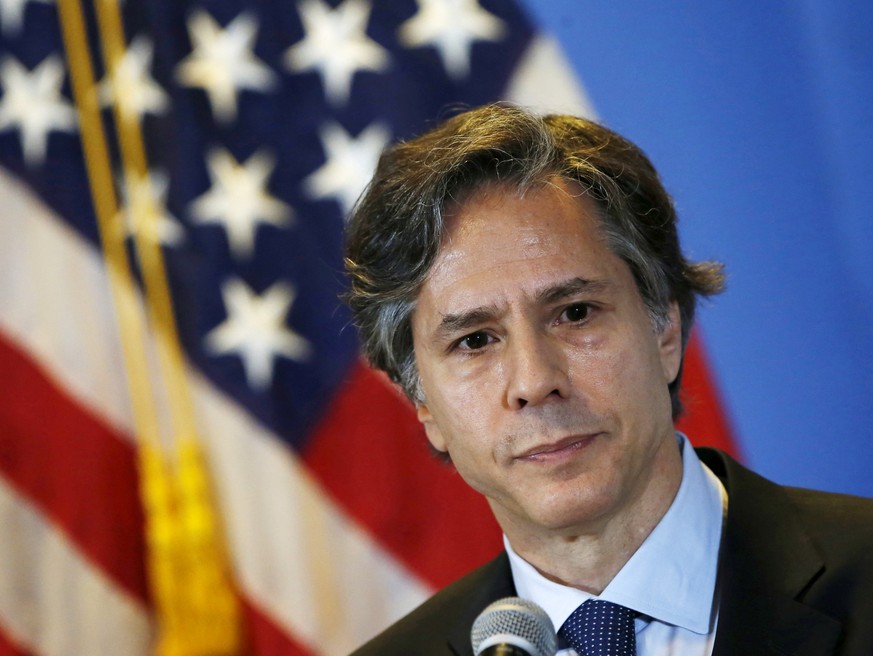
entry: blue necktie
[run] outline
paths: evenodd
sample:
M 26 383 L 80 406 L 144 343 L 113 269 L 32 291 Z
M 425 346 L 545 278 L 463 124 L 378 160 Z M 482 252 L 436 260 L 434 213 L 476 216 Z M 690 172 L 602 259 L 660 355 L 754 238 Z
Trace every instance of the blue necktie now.
M 636 656 L 636 645 L 634 627 L 636 612 L 623 606 L 599 599 L 590 599 L 578 607 L 563 624 L 559 632 L 560 636 L 573 647 L 580 656 Z

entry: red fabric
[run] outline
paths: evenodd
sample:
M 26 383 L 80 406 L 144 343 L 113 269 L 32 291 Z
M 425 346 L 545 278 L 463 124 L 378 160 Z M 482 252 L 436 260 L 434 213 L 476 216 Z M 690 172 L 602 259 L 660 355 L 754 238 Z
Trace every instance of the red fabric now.
M 143 515 L 139 499 L 136 453 L 131 441 L 116 433 L 68 396 L 29 359 L 0 334 L 0 396 L 4 401 L 0 406 L 0 473 L 66 533 L 79 549 L 119 585 L 136 598 L 146 602 L 148 596 L 144 556 Z
M 24 648 L 20 647 L 6 635 L 2 627 L 0 627 L 0 656 L 35 656 L 32 652 L 24 650 Z
M 308 650 L 293 640 L 289 634 L 280 628 L 264 613 L 250 601 L 243 599 L 243 612 L 251 653 L 260 656 L 315 656 L 314 652 Z
M 686 352 L 684 363 L 682 397 L 686 412 L 677 423 L 677 428 L 687 435 L 695 446 L 710 446 L 719 448 L 737 458 L 741 457 L 740 449 L 730 427 L 727 414 L 721 401 L 712 371 L 707 360 L 699 332 L 695 330 L 692 334 Z

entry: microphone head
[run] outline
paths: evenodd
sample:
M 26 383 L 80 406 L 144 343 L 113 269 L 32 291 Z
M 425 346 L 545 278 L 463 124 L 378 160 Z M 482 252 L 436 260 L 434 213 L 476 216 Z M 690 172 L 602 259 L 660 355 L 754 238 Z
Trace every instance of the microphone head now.
M 484 609 L 472 626 L 471 637 L 474 655 L 479 656 L 489 647 L 496 645 L 504 645 L 516 647 L 533 656 L 555 656 L 557 648 L 556 634 L 550 618 L 540 606 L 528 600 L 515 597 L 509 597 L 494 602 Z

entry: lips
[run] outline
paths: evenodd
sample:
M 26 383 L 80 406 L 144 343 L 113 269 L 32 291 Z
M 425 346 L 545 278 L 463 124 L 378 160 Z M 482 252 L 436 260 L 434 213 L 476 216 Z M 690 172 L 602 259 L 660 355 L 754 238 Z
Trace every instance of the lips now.
M 539 460 L 552 459 L 570 454 L 589 445 L 595 438 L 598 434 L 589 434 L 585 435 L 572 435 L 555 442 L 551 442 L 537 445 L 523 452 L 515 457 L 516 460 Z

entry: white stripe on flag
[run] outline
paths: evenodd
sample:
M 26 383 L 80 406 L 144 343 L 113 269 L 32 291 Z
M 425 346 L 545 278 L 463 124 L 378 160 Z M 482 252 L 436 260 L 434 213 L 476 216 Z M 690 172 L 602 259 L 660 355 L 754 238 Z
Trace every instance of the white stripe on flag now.
M 5 631 L 24 647 L 41 656 L 80 656 L 86 654 L 123 654 L 131 656 L 149 655 L 152 631 L 147 610 L 105 577 L 101 571 L 84 558 L 66 538 L 23 498 L 0 478 L 0 524 L 3 528 L 0 550 L 2 573 L 0 577 L 0 619 Z

